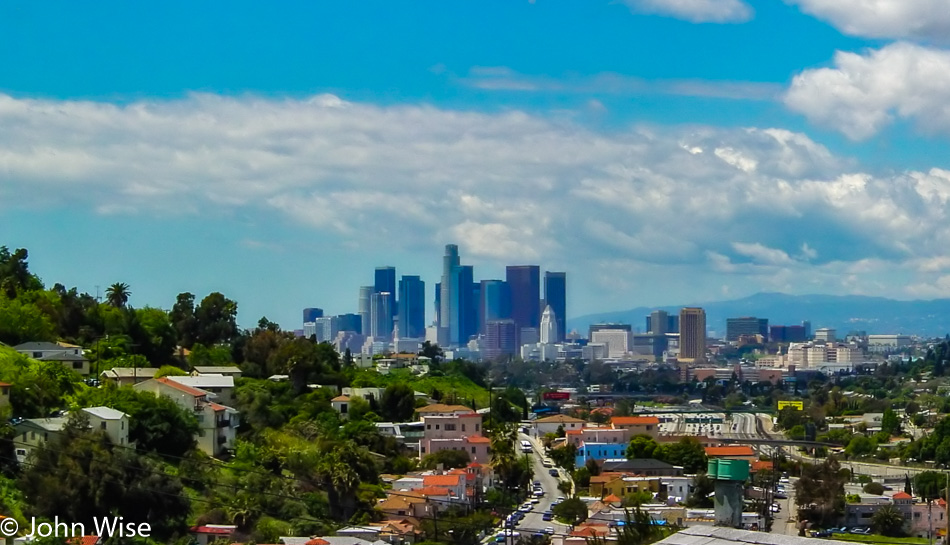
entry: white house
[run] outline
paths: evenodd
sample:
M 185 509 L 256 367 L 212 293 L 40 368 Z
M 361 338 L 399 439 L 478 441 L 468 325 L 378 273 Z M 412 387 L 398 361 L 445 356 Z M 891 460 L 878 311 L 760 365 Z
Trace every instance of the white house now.
M 170 380 L 170 376 L 141 382 L 133 387 L 137 390 L 145 391 L 171 399 L 183 409 L 196 416 L 199 428 L 196 438 L 199 449 L 212 456 L 219 456 L 233 448 L 239 420 L 239 412 L 233 408 L 211 401 L 209 392 Z
M 103 430 L 114 444 L 121 447 L 127 447 L 131 446 L 129 440 L 129 416 L 125 413 L 109 407 L 100 406 L 100 407 L 83 408 L 89 420 L 90 426 L 93 430 Z
M 229 405 L 233 403 L 234 379 L 233 375 L 213 374 L 202 374 L 194 376 L 169 376 L 168 378 L 174 382 L 202 390 L 213 394 L 210 398 L 214 401 L 225 405 Z

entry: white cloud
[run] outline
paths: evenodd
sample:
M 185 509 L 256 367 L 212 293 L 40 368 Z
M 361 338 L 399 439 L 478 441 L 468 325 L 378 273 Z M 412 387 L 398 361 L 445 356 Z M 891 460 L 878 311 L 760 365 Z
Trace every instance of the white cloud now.
M 834 58 L 834 67 L 807 70 L 796 76 L 784 99 L 788 107 L 803 114 L 815 123 L 833 128 L 856 140 L 870 137 L 897 119 L 911 120 L 926 131 L 950 133 L 950 52 L 902 42 L 888 45 L 880 49 L 867 51 L 862 54 L 838 51 Z
M 476 67 L 470 69 L 468 75 L 457 80 L 460 84 L 479 89 L 493 91 L 559 93 L 572 94 L 597 94 L 627 96 L 650 95 L 669 95 L 737 100 L 773 100 L 781 95 L 781 87 L 778 83 L 745 81 L 682 79 L 648 79 L 608 72 L 584 76 L 574 74 L 557 77 L 542 75 L 528 75 L 517 72 L 507 67 Z
M 752 19 L 753 11 L 751 7 L 741 0 L 621 0 L 634 12 L 667 16 L 696 23 L 739 23 Z
M 62 207 L 106 214 L 211 216 L 211 222 L 236 213 L 260 222 L 289 221 L 303 230 L 353 248 L 419 248 L 459 241 L 466 256 L 488 262 L 541 261 L 555 255 L 578 265 L 578 283 L 621 267 L 634 262 L 644 279 L 677 281 L 718 293 L 722 285 L 775 289 L 807 283 L 809 290 L 871 291 L 883 282 L 896 294 L 907 294 L 905 286 L 931 284 L 948 272 L 944 256 L 950 244 L 950 172 L 938 169 L 880 177 L 862 171 L 802 134 L 774 128 L 638 127 L 601 133 L 566 121 L 552 121 L 522 112 L 479 113 L 410 105 L 382 107 L 323 95 L 303 100 L 197 95 L 175 101 L 139 101 L 122 106 L 80 101 L 28 100 L 0 95 L 0 211 L 13 207 Z M 638 279 L 628 289 L 639 290 L 647 283 Z
M 803 12 L 827 21 L 846 34 L 874 38 L 902 38 L 932 40 L 940 42 L 947 42 L 950 35 L 950 4 L 945 0 L 786 0 L 799 6 Z

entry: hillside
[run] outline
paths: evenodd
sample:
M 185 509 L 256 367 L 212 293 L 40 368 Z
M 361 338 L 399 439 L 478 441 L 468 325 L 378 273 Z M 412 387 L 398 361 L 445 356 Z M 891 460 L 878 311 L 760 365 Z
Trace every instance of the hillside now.
M 759 293 L 744 298 L 726 301 L 692 303 L 659 307 L 657 308 L 676 314 L 683 306 L 701 306 L 707 312 L 707 327 L 710 333 L 719 336 L 725 334 L 726 318 L 752 316 L 769 319 L 770 325 L 796 325 L 807 319 L 811 321 L 813 330 L 822 327 L 836 328 L 841 335 L 853 330 L 863 330 L 870 334 L 897 333 L 931 336 L 943 336 L 950 331 L 950 299 L 902 301 L 879 297 L 822 295 L 790 295 L 779 293 Z M 575 329 L 585 335 L 590 324 L 605 322 L 629 323 L 636 330 L 643 331 L 645 327 L 645 316 L 658 307 L 639 307 L 628 310 L 605 312 L 577 317 L 568 321 L 568 329 Z

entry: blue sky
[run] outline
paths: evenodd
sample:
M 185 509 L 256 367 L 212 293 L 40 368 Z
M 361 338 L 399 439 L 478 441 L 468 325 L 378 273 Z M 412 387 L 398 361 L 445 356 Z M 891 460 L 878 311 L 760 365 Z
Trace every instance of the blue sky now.
M 322 2 L 316 3 L 168 2 L 146 8 L 131 3 L 4 3 L 0 12 L 0 244 L 30 248 L 32 268 L 49 284 L 62 282 L 90 292 L 119 280 L 131 284 L 133 305 L 170 307 L 179 291 L 222 291 L 239 302 L 241 324 L 252 325 L 261 314 L 297 328 L 301 307 L 318 305 L 335 314 L 355 310 L 359 284 L 371 283 L 374 265 L 396 265 L 398 274 L 422 274 L 432 291 L 444 243 L 456 242 L 480 279 L 502 277 L 505 264 L 537 263 L 569 274 L 569 314 L 723 299 L 766 290 L 793 293 L 854 293 L 906 298 L 944 297 L 950 289 L 950 231 L 945 210 L 950 193 L 950 43 L 950 8 L 945 0 L 714 0 L 520 1 L 499 2 Z

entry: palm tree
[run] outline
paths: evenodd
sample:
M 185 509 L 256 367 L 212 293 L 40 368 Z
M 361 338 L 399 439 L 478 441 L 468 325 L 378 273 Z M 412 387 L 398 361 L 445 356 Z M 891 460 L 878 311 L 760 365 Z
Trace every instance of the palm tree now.
M 904 519 L 901 511 L 893 505 L 884 505 L 875 512 L 872 518 L 872 526 L 875 531 L 886 536 L 893 537 L 899 536 L 903 534 Z
M 125 306 L 131 294 L 129 284 L 118 282 L 109 286 L 106 291 L 106 297 L 109 304 L 114 307 L 121 308 Z

